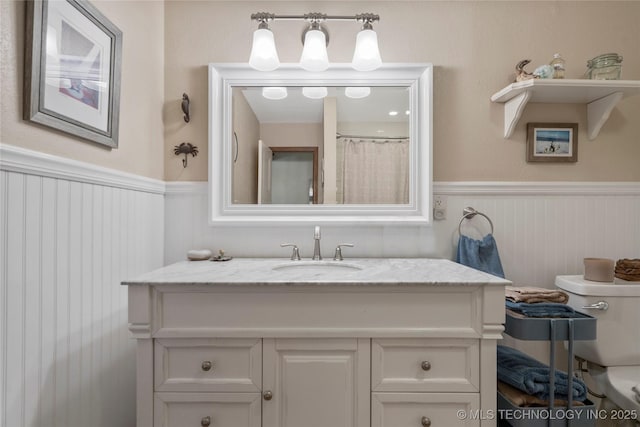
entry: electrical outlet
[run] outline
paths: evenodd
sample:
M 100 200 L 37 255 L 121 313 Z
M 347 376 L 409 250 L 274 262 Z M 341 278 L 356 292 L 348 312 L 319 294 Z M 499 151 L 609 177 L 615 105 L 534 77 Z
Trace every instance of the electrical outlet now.
M 447 205 L 445 196 L 436 195 L 434 198 L 434 202 L 433 215 L 435 220 L 442 220 L 446 219 L 446 205 Z

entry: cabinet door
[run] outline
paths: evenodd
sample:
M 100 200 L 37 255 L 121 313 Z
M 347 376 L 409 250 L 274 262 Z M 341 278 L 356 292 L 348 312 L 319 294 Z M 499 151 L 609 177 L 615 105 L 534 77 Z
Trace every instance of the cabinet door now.
M 438 427 L 476 427 L 481 424 L 478 418 L 479 410 L 479 395 L 475 393 L 372 393 L 372 416 L 371 427 L 419 427 L 423 426 Z
M 154 404 L 154 427 L 260 427 L 261 393 L 155 393 Z
M 370 339 L 263 339 L 263 393 L 271 392 L 271 400 L 263 400 L 263 427 L 369 427 L 370 420 Z

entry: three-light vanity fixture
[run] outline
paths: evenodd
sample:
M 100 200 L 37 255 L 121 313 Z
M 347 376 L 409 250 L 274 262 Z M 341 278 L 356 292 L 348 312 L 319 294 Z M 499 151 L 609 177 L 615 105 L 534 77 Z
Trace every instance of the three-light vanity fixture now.
M 358 71 L 371 71 L 377 69 L 382 63 L 378 47 L 377 34 L 373 30 L 372 23 L 380 20 L 379 16 L 371 13 L 365 13 L 352 16 L 330 16 L 319 13 L 312 13 L 301 15 L 278 15 L 263 12 L 250 15 L 252 19 L 259 23 L 258 28 L 253 35 L 253 42 L 249 62 L 252 68 L 262 71 L 272 71 L 278 68 L 280 64 L 276 48 L 273 34 L 269 28 L 269 21 L 280 20 L 303 20 L 309 23 L 302 34 L 303 48 L 299 66 L 308 71 L 319 72 L 326 70 L 329 66 L 327 47 L 329 40 L 329 34 L 323 23 L 329 20 L 345 20 L 361 22 L 362 28 L 357 35 L 355 49 L 352 61 L 352 67 Z

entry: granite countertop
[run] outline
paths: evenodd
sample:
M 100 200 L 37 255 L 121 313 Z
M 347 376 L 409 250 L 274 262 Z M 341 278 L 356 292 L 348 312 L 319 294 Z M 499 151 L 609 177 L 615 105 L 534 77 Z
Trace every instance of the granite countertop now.
M 330 284 L 353 285 L 425 285 L 465 285 L 488 284 L 503 286 L 512 283 L 507 280 L 469 268 L 449 260 L 421 258 L 385 258 L 347 259 L 343 261 L 324 260 L 320 261 L 292 261 L 280 258 L 235 258 L 226 262 L 200 261 L 182 261 L 141 275 L 135 278 L 123 281 L 122 285 L 159 285 L 163 284 L 180 285 L 269 285 L 288 284 L 325 285 Z

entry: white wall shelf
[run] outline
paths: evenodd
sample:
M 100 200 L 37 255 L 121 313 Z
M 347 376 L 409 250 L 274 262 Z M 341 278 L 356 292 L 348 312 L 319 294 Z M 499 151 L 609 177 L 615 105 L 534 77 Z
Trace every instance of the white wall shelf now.
M 620 80 L 550 79 L 534 79 L 525 81 L 513 83 L 492 95 L 491 101 L 505 103 L 504 112 L 504 138 L 510 138 L 528 102 L 549 103 L 568 103 L 587 104 L 587 117 L 588 137 L 591 141 L 596 138 L 600 130 L 608 118 L 612 110 L 622 98 L 633 95 L 640 94 L 640 81 Z

